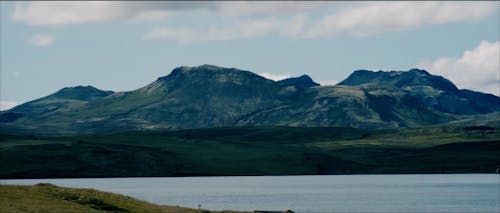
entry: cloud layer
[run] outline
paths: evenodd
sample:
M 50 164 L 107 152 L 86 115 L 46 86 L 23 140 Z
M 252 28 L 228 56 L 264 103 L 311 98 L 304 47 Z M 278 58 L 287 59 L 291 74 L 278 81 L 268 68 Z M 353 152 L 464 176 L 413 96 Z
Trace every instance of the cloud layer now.
M 429 25 L 436 25 L 461 22 L 466 22 L 478 20 L 485 18 L 493 14 L 498 8 L 498 2 L 398 2 L 369 2 L 342 10 L 340 12 L 326 15 L 319 21 L 315 23 L 303 34 L 308 37 L 327 37 L 340 34 L 345 34 L 359 36 L 363 36 L 406 29 L 419 27 Z
M 235 17 L 263 15 L 266 16 L 278 14 L 294 13 L 304 11 L 310 11 L 328 4 L 319 2 L 288 2 L 284 1 L 274 2 L 257 2 L 243 1 L 227 2 L 205 1 L 161 1 L 157 2 L 153 1 L 146 2 L 114 1 L 81 1 L 75 2 L 53 1 L 35 1 L 18 3 L 12 16 L 13 20 L 23 22 L 29 25 L 48 26 L 57 26 L 73 24 L 80 24 L 97 22 L 115 20 L 151 20 L 162 19 L 166 17 L 168 13 L 179 11 L 206 10 L 225 16 Z
M 229 40 L 253 38 L 266 35 L 274 28 L 276 23 L 272 20 L 267 19 L 265 20 L 255 20 L 243 22 L 237 22 L 229 26 L 221 27 L 211 27 L 206 29 L 200 30 L 185 28 L 181 29 L 167 28 L 155 28 L 145 34 L 143 38 L 148 39 L 168 39 L 173 40 L 181 44 L 196 42 L 200 42 L 224 40 Z
M 182 44 L 198 42 L 244 39 L 254 38 L 272 35 L 285 37 L 300 38 L 327 38 L 341 35 L 352 36 L 366 36 L 383 33 L 399 31 L 427 26 L 477 21 L 490 16 L 498 10 L 499 2 L 493 2 L 384 2 L 354 3 L 349 6 L 342 7 L 319 18 L 314 19 L 307 11 L 320 8 L 315 5 L 302 5 L 303 11 L 297 15 L 280 16 L 270 15 L 272 11 L 277 10 L 272 3 L 265 9 L 256 9 L 255 5 L 264 6 L 266 2 L 254 5 L 252 14 L 266 14 L 265 18 L 239 19 L 229 24 L 222 26 L 211 26 L 204 28 L 176 28 L 166 27 L 156 28 L 143 35 L 147 39 L 163 39 L 172 40 Z M 227 8 L 235 7 L 238 12 L 245 4 L 239 2 L 239 5 L 227 4 L 224 11 L 234 11 Z M 331 3 L 323 5 L 332 7 L 340 5 Z M 289 7 L 288 12 L 300 7 Z
M 428 70 L 432 73 L 441 75 L 449 79 L 461 88 L 475 90 L 493 94 L 500 96 L 500 41 L 495 42 L 481 41 L 479 45 L 474 49 L 465 51 L 461 57 L 444 57 L 431 61 L 419 63 L 417 67 L 423 68 Z
M 54 2 L 34 1 L 36 2 L 24 3 L 18 3 L 11 18 L 16 21 L 21 21 L 29 25 L 43 25 L 54 26 L 72 24 L 92 23 L 93 22 L 104 21 L 121 18 L 127 15 L 128 11 L 124 4 L 118 2 L 114 3 L 110 2 Z
M 181 2 L 177 1 L 155 2 L 93 1 L 69 2 L 36 2 L 18 3 L 12 16 L 13 20 L 22 22 L 28 25 L 47 26 L 58 26 L 101 22 L 106 21 L 126 21 L 137 22 L 149 20 L 162 20 L 176 12 L 186 11 L 203 10 L 213 15 L 226 17 L 232 21 L 222 22 L 217 25 L 210 23 L 204 24 L 200 27 L 188 26 L 177 28 L 169 26 L 156 27 L 145 33 L 143 37 L 147 39 L 163 39 L 172 40 L 182 44 L 194 42 L 203 42 L 255 38 L 269 35 L 299 38 L 308 38 L 329 37 L 341 35 L 354 36 L 365 36 L 427 26 L 476 21 L 490 16 L 499 10 L 500 2 L 360 2 L 248 2 L 244 1 L 228 2 Z
M 169 11 L 182 10 L 190 10 L 202 8 L 211 8 L 214 3 L 206 2 L 138 2 L 116 1 L 78 1 L 74 2 L 58 1 L 35 1 L 27 2 L 17 3 L 11 19 L 23 22 L 28 25 L 41 26 L 61 26 L 65 25 L 93 23 L 107 21 L 119 21 L 117 20 L 133 21 L 152 20 L 163 19 L 168 15 Z

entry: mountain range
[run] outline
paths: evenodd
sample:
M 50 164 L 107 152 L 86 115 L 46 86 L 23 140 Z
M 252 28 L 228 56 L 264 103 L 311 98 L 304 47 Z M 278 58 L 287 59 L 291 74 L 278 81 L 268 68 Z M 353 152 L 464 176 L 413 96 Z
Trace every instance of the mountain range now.
M 232 68 L 226 68 L 210 65 L 204 65 L 195 67 L 184 66 L 173 69 L 169 75 L 160 78 L 148 85 L 132 91 L 120 92 L 105 91 L 89 86 L 81 86 L 64 88 L 48 96 L 19 105 L 9 110 L 0 112 L 0 132 L 5 133 L 49 134 L 71 134 L 155 130 L 171 130 L 222 127 L 251 126 L 347 127 L 370 129 L 386 129 L 419 127 L 446 123 L 491 113 L 497 117 L 500 110 L 500 97 L 464 89 L 459 89 L 450 81 L 440 76 L 435 76 L 424 70 L 414 69 L 407 71 L 375 71 L 362 70 L 354 71 L 348 78 L 333 86 L 321 86 L 306 75 L 277 81 L 270 80 L 251 72 Z

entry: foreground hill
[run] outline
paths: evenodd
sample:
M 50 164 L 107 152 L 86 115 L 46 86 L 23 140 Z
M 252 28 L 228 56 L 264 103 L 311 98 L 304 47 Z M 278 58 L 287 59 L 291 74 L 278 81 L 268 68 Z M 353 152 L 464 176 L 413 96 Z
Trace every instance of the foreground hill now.
M 157 132 L 133 132 L 93 135 L 46 137 L 0 135 L 0 178 L 122 177 L 145 176 L 204 176 L 245 175 L 287 175 L 411 173 L 493 173 L 500 165 L 500 128 L 488 126 L 438 126 L 440 127 L 397 130 L 380 130 L 374 131 L 346 128 L 322 127 L 311 128 L 291 127 L 246 127 L 203 129 Z
M 0 212 L 71 212 L 75 213 L 79 212 L 83 213 L 90 212 L 132 212 L 155 213 L 204 213 L 213 211 L 191 209 L 173 206 L 165 206 L 155 205 L 126 196 L 90 189 L 80 189 L 60 187 L 50 184 L 38 184 L 33 186 L 0 185 Z M 221 211 L 227 213 L 238 213 L 235 211 Z M 217 210 L 212 213 L 217 213 Z
M 248 71 L 207 65 L 196 67 L 177 67 L 169 75 L 159 78 L 152 83 L 136 90 L 124 92 L 102 91 L 89 86 L 81 87 L 65 88 L 49 96 L 20 105 L 8 111 L 0 112 L 0 132 L 10 134 L 31 134 L 44 135 L 157 130 L 168 130 L 244 126 L 289 126 L 312 127 L 349 127 L 371 129 L 387 129 L 413 127 L 421 127 L 453 121 L 465 116 L 470 116 L 500 112 L 500 98 L 493 95 L 459 89 L 451 82 L 439 76 L 435 76 L 423 70 L 397 71 L 386 72 L 356 71 L 345 80 L 334 86 L 319 86 L 308 75 L 275 82 Z

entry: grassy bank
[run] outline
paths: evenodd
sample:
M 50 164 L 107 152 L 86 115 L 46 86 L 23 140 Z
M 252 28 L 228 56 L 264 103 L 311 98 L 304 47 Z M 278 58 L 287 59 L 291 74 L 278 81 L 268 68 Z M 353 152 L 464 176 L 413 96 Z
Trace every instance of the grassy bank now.
M 500 167 L 500 130 L 470 130 L 459 127 L 439 127 L 418 129 L 371 131 L 343 128 L 246 127 L 248 128 L 228 128 L 202 129 L 167 132 L 134 132 L 100 135 L 47 137 L 0 135 L 0 178 L 41 178 L 173 176 L 251 175 L 342 174 L 408 173 L 491 173 Z
M 0 212 L 66 212 L 64 213 L 73 212 L 127 212 L 160 213 L 207 213 L 211 212 L 226 213 L 239 213 L 235 211 L 215 211 L 201 210 L 172 206 L 166 206 L 156 205 L 135 199 L 127 196 L 90 189 L 80 189 L 59 187 L 51 184 L 39 184 L 32 186 L 0 185 Z

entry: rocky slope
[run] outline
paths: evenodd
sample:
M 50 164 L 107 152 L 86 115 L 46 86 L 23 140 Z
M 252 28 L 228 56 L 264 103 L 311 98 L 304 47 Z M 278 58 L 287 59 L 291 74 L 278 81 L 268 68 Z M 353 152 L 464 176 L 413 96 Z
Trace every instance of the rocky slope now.
M 126 92 L 118 92 L 102 91 L 92 87 L 83 87 L 65 88 L 49 96 L 26 103 L 7 111 L 0 112 L 0 132 L 7 133 L 64 134 L 73 133 L 116 132 L 134 130 L 187 129 L 229 126 L 327 126 L 354 127 L 372 129 L 389 128 L 416 127 L 449 122 L 465 115 L 471 116 L 492 113 L 500 111 L 500 98 L 490 94 L 458 89 L 453 83 L 442 77 L 432 75 L 426 71 L 415 69 L 408 71 L 375 72 L 363 70 L 356 71 L 336 86 L 320 86 L 306 75 L 276 82 L 247 71 L 210 65 L 203 65 L 196 67 L 177 67 L 169 74 L 142 88 Z

